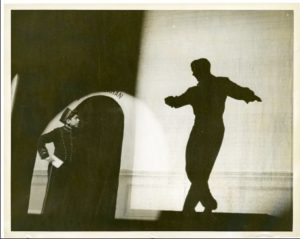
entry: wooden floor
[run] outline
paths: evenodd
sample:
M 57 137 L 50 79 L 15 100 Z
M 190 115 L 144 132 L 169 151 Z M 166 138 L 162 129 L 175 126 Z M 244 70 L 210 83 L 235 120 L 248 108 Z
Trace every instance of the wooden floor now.
M 230 213 L 214 213 L 209 216 L 202 213 L 197 213 L 193 215 L 187 216 L 180 212 L 172 211 L 162 211 L 159 218 L 155 221 L 133 220 L 114 220 L 110 221 L 104 220 L 102 222 L 98 221 L 94 223 L 89 223 L 81 222 L 76 225 L 71 225 L 65 226 L 61 224 L 57 225 L 49 225 L 46 218 L 39 215 L 30 215 L 24 224 L 17 227 L 15 231 L 288 231 L 292 230 L 292 220 L 290 215 L 280 218 L 264 214 L 252 214 Z

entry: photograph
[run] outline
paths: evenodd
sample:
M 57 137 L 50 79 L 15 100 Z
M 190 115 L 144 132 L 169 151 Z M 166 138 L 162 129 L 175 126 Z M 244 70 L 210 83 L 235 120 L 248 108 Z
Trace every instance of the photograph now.
M 295 150 L 295 126 L 299 126 L 295 117 L 296 87 L 300 72 L 296 70 L 299 57 L 298 33 L 299 4 L 211 5 L 62 5 L 5 5 L 4 67 L 5 111 L 4 173 L 5 237 L 24 235 L 31 237 L 79 235 L 83 237 L 131 235 L 184 235 L 188 237 L 207 235 L 234 237 L 246 233 L 255 236 L 270 235 L 274 236 L 299 234 L 296 178 L 299 171 Z

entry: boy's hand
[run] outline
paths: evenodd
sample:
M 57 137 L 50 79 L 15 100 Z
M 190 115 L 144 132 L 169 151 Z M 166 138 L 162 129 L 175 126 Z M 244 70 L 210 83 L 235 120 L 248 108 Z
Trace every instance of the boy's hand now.
M 49 157 L 45 159 L 48 163 L 52 163 L 54 160 L 50 155 Z

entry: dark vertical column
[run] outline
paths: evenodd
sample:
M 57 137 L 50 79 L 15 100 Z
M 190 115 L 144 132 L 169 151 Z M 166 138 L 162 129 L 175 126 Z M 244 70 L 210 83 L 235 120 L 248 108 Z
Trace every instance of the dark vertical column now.
M 70 212 L 67 216 L 72 215 L 71 221 L 79 218 L 79 225 L 70 225 L 72 229 L 85 229 L 93 224 L 97 228 L 105 223 L 105 226 L 113 220 L 115 214 L 121 157 L 124 125 L 124 116 L 121 108 L 113 99 L 103 96 L 98 96 L 86 100 L 77 107 L 81 121 L 81 125 L 78 135 L 75 147 L 76 151 L 73 164 L 74 166 L 72 175 L 73 179 L 71 184 L 72 188 L 73 196 L 68 204 L 70 207 Z

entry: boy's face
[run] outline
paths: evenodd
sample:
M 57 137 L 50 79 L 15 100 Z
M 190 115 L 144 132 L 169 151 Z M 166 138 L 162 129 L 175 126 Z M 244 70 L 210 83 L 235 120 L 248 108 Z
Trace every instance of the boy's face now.
M 80 120 L 77 114 L 76 113 L 73 117 L 67 120 L 67 124 L 72 127 L 78 128 L 79 126 L 79 124 Z

